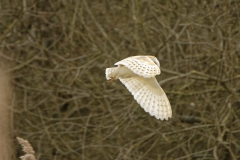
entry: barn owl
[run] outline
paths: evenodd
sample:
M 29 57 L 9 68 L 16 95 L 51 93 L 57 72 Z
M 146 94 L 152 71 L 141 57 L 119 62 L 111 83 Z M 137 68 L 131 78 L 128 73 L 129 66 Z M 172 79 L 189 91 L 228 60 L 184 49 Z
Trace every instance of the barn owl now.
M 164 120 L 165 119 L 171 118 L 172 114 L 170 103 L 165 93 L 161 87 L 156 80 L 155 76 L 160 74 L 160 64 L 156 57 L 152 56 L 133 56 L 124 59 L 116 63 L 117 67 L 107 68 L 105 73 L 107 78 L 108 82 L 113 82 L 119 79 L 133 95 L 135 100 L 139 103 L 142 108 L 152 116 L 154 116 L 158 119 Z

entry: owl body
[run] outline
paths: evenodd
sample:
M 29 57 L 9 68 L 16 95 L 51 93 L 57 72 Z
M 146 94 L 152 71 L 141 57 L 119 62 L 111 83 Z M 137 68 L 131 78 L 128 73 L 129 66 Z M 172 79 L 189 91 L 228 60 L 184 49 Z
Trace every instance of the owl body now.
M 171 118 L 172 114 L 170 103 L 165 93 L 161 87 L 156 80 L 155 76 L 160 74 L 160 64 L 156 57 L 152 56 L 132 56 L 115 63 L 119 67 L 106 68 L 106 78 L 109 82 L 113 82 L 119 79 L 133 95 L 135 100 L 140 104 L 142 108 L 152 116 L 154 116 L 158 119 L 164 120 L 165 119 Z

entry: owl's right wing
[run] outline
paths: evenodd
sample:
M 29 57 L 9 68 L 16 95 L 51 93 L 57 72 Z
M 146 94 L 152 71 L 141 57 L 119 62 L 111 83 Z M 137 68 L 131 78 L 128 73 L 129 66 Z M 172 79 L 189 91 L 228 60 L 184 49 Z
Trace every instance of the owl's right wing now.
M 158 119 L 164 120 L 165 119 L 167 120 L 172 117 L 172 112 L 171 108 L 170 103 L 165 93 L 161 87 L 158 83 L 155 77 L 150 78 L 146 78 L 138 76 L 134 77 L 128 78 L 119 78 L 120 80 L 132 94 L 133 95 L 135 100 L 140 104 L 142 108 L 152 116 L 154 116 Z

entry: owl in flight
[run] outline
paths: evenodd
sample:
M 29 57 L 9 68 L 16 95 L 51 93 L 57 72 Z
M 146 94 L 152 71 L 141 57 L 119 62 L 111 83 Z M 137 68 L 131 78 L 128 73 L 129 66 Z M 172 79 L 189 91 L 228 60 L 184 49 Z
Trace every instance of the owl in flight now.
M 140 104 L 142 108 L 152 116 L 154 116 L 158 119 L 164 120 L 165 119 L 171 118 L 172 114 L 170 103 L 165 93 L 157 81 L 155 76 L 160 74 L 160 64 L 156 57 L 152 56 L 133 56 L 124 59 L 114 64 L 119 66 L 117 67 L 107 68 L 105 73 L 107 78 L 108 82 L 113 82 L 119 79 L 133 95 L 135 100 Z

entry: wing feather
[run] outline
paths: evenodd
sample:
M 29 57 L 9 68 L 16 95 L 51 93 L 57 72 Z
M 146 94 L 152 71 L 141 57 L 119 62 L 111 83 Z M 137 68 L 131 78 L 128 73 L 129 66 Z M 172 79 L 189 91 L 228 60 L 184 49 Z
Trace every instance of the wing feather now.
M 146 88 L 142 88 L 144 89 L 141 89 L 141 94 L 139 95 L 134 96 L 134 99 L 139 99 L 136 101 L 140 104 L 143 104 L 146 100 L 147 98 L 146 93 L 147 89 Z M 136 98 L 138 97 L 143 97 L 140 99 Z
M 154 103 L 156 104 L 154 108 L 154 112 L 156 116 L 157 115 L 158 118 L 159 116 L 158 115 L 158 111 L 159 107 L 156 106 L 159 106 L 158 97 L 157 95 L 154 95 Z
M 154 114 L 154 110 L 155 106 L 153 105 L 155 105 L 154 100 L 154 94 L 148 98 L 150 98 L 149 101 L 150 99 L 149 107 L 149 111 L 151 116 L 152 116 L 156 115 Z M 151 92 L 150 93 L 151 95 Z M 157 106 L 156 105 L 156 107 L 157 107 Z
M 130 69 L 131 70 L 136 74 L 143 77 L 148 78 L 155 77 L 155 76 L 160 74 L 159 62 L 158 62 L 156 58 L 156 60 L 158 64 L 154 63 L 151 56 L 133 56 L 122 60 L 114 64 L 117 65 L 123 65 Z
M 172 114 L 171 107 L 168 99 L 165 93 L 162 89 L 160 85 L 158 83 L 155 77 L 151 78 L 143 78 L 145 77 L 135 76 L 137 77 L 125 78 L 119 78 L 120 80 L 132 94 L 133 95 L 135 100 L 140 104 L 143 109 L 151 115 L 157 117 L 155 118 L 163 120 L 166 119 L 171 118 Z

